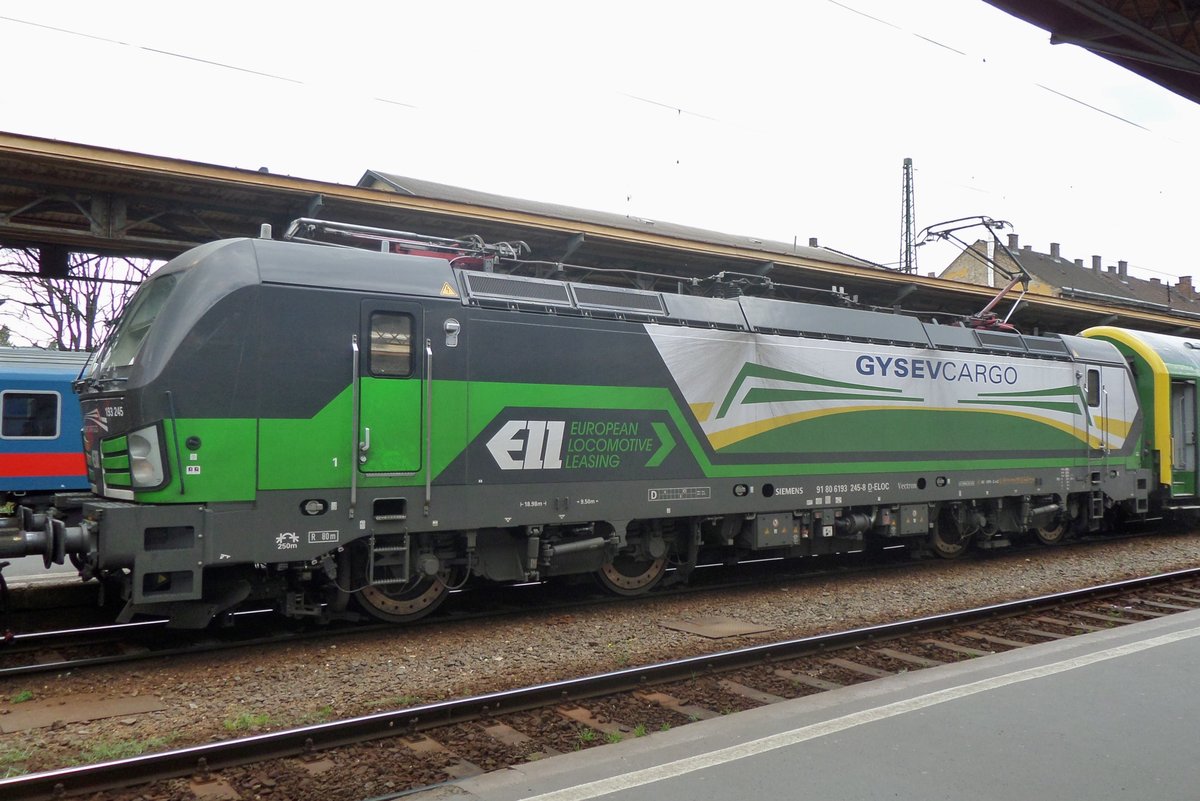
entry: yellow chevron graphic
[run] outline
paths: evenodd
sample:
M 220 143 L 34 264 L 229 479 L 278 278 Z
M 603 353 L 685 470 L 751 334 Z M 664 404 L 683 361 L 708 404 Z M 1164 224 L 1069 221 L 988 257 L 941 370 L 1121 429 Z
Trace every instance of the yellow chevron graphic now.
M 1078 428 L 1053 419 L 1030 413 L 1007 410 L 972 409 L 927 407 L 920 409 L 905 408 L 894 405 L 873 405 L 829 408 L 785 415 L 731 427 L 723 430 L 708 433 L 709 443 L 718 450 L 761 434 L 799 422 L 832 415 L 874 411 L 932 411 L 963 414 L 992 414 L 1019 418 L 1049 426 L 1072 436 L 1094 448 L 1102 447 L 1104 442 L 1099 436 L 1090 435 Z M 1098 421 L 1102 433 L 1124 437 L 1132 426 L 1124 421 L 1105 418 Z

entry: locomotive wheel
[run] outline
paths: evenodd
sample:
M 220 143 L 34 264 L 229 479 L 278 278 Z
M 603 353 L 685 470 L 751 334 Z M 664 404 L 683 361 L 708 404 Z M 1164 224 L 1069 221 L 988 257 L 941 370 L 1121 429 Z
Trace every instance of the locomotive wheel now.
M 661 580 L 666 571 L 666 558 L 650 560 L 639 560 L 627 555 L 618 555 L 612 562 L 605 565 L 595 574 L 600 584 L 606 589 L 615 594 L 626 596 L 634 596 L 648 591 Z
M 1066 522 L 1060 519 L 1056 521 L 1049 526 L 1041 526 L 1035 527 L 1034 532 L 1039 542 L 1045 545 L 1055 545 L 1060 543 L 1064 540 L 1067 529 Z
M 355 595 L 356 602 L 369 615 L 384 622 L 395 623 L 406 623 L 422 618 L 437 609 L 449 594 L 449 571 L 444 571 L 433 577 L 423 576 L 417 580 L 395 585 L 369 585 Z
M 956 530 L 948 533 L 944 530 L 951 527 L 938 525 L 930 536 L 928 544 L 931 550 L 938 556 L 945 559 L 952 559 L 960 557 L 968 550 L 970 539 L 959 534 Z

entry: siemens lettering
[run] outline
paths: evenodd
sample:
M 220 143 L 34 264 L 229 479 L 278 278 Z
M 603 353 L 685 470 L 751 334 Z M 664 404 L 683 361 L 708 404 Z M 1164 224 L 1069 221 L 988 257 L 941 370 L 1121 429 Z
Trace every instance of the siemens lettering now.
M 971 382 L 978 383 L 1014 385 L 1018 379 L 1018 369 L 1011 365 L 987 364 L 976 362 L 959 362 L 952 360 L 937 360 L 900 357 L 889 357 L 863 354 L 856 359 L 856 369 L 862 375 L 888 377 Z

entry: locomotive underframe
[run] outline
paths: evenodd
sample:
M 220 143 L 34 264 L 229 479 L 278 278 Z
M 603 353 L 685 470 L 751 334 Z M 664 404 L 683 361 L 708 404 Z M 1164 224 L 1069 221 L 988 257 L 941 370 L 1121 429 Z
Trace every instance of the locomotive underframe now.
M 632 594 L 647 589 L 661 577 L 652 567 L 662 560 L 681 577 L 706 558 L 725 562 L 768 556 L 791 558 L 858 551 L 891 543 L 927 548 L 942 556 L 956 556 L 972 544 L 989 547 L 1005 544 L 1008 536 L 1033 530 L 1050 543 L 1069 530 L 1098 530 L 1117 512 L 1132 517 L 1149 512 L 1151 471 L 1084 464 L 1069 468 L 876 476 L 839 485 L 825 477 L 788 477 L 773 481 L 695 480 L 670 489 L 645 482 L 613 482 L 598 497 L 595 485 L 435 486 L 429 514 L 348 518 L 348 499 L 335 492 L 314 500 L 314 492 L 264 492 L 258 502 L 203 505 L 157 505 L 91 500 L 84 503 L 84 524 L 66 529 L 87 575 L 123 575 L 128 603 L 123 616 L 166 613 L 176 626 L 205 626 L 212 617 L 251 598 L 271 599 L 285 614 L 326 618 L 352 614 L 348 599 L 370 583 L 407 585 L 440 577 L 450 586 L 474 577 L 501 582 L 522 582 L 564 575 L 596 573 L 611 590 Z M 357 509 L 395 512 L 395 489 L 366 491 Z M 415 494 L 405 508 L 422 509 L 422 499 Z M 499 518 L 511 524 L 501 527 L 479 525 Z M 328 510 L 316 515 L 304 515 L 304 508 Z M 667 490 L 674 500 L 658 500 Z

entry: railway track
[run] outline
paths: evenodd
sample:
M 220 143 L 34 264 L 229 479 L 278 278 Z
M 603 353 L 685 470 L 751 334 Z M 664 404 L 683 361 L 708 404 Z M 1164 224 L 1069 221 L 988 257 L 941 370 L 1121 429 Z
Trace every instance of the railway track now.
M 895 623 L 754 646 L 509 691 L 437 703 L 139 757 L 0 780 L 0 797 L 13 801 L 100 792 L 113 801 L 147 795 L 145 786 L 129 793 L 119 789 L 150 782 L 167 783 L 149 790 L 153 797 L 245 798 L 266 793 L 279 797 L 321 797 L 335 801 L 409 790 L 546 756 L 647 734 L 653 731 L 891 675 L 1200 608 L 1200 568 Z M 376 773 L 365 788 L 359 778 L 364 770 Z
M 393 631 L 394 626 L 366 620 L 358 624 L 343 622 L 326 626 L 304 624 L 279 618 L 267 608 L 236 613 L 224 625 L 201 632 L 167 630 L 165 620 L 142 620 L 126 624 L 103 623 L 17 633 L 0 644 L 0 680 L 157 659 L 181 657 L 351 635 Z M 732 566 L 702 565 L 686 584 L 664 585 L 649 595 L 630 598 L 615 597 L 590 584 L 565 586 L 547 584 L 518 587 L 484 587 L 456 593 L 459 597 L 431 617 L 407 625 L 414 631 L 465 621 L 497 618 L 533 609 L 569 612 L 574 610 L 750 587 L 778 586 L 821 579 L 927 567 L 950 566 L 941 560 L 914 562 L 908 552 L 899 549 L 870 555 L 854 554 L 782 565 L 778 560 Z M 1042 546 L 1032 543 L 1005 550 L 1001 559 L 1046 552 Z M 1059 548 L 1088 548 L 1125 538 L 1110 535 L 1100 542 L 1079 539 Z M 88 607 L 85 617 L 95 612 Z
M 196 655 L 218 651 L 357 634 L 394 631 L 394 625 L 366 621 L 356 624 L 342 622 L 328 626 L 306 625 L 281 619 L 268 609 L 238 613 L 224 626 L 202 632 L 166 630 L 166 620 L 148 620 L 126 624 L 104 624 L 15 634 L 9 641 L 0 644 L 0 679 L 66 671 L 153 659 Z M 564 587 L 541 585 L 511 588 L 486 586 L 478 590 L 458 593 L 461 597 L 433 616 L 407 625 L 412 631 L 463 621 L 503 617 L 536 608 L 566 612 L 594 606 L 635 603 L 683 595 L 901 569 L 913 565 L 902 553 L 866 561 L 852 559 L 782 570 L 778 564 L 744 564 L 735 569 L 713 564 L 698 571 L 690 583 L 666 587 L 644 597 L 618 598 L 591 585 Z

